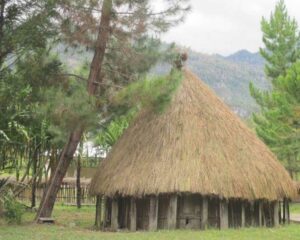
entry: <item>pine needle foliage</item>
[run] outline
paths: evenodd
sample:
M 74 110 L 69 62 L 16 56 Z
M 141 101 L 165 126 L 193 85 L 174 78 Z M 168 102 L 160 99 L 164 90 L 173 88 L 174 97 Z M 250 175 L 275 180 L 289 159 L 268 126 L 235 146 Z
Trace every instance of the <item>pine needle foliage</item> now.
M 89 128 L 95 126 L 97 122 L 98 117 L 98 113 L 96 109 L 96 101 L 95 97 L 91 96 L 87 93 L 85 84 L 74 79 L 70 79 L 67 86 L 63 86 L 59 88 L 51 88 L 45 93 L 47 97 L 48 101 L 41 108 L 41 114 L 46 115 L 49 117 L 51 124 L 49 128 L 50 134 L 52 134 L 56 142 L 63 142 L 67 135 L 79 125 L 89 126 Z
M 265 47 L 260 49 L 260 53 L 265 59 L 267 63 L 265 67 L 265 71 L 267 76 L 271 79 L 276 88 L 276 80 L 280 75 L 285 74 L 287 69 L 295 62 L 299 59 L 300 54 L 299 47 L 299 41 L 300 39 L 298 31 L 298 26 L 296 20 L 290 17 L 287 11 L 284 1 L 280 0 L 276 6 L 274 11 L 271 15 L 269 20 L 264 18 L 262 19 L 261 24 L 261 28 L 263 32 L 263 40 Z
M 182 78 L 182 74 L 179 70 L 174 70 L 167 76 L 146 77 L 145 79 L 132 83 L 117 93 L 112 101 L 114 112 L 112 118 L 108 121 L 102 123 L 98 132 L 95 137 L 94 143 L 100 146 L 108 151 L 114 145 L 135 118 L 140 109 L 146 109 L 151 110 L 158 114 L 164 112 L 181 82 Z
M 272 91 L 260 91 L 252 84 L 250 84 L 250 92 L 260 107 L 262 112 L 253 115 L 253 120 L 257 134 L 272 150 L 283 163 L 289 171 L 291 176 L 294 177 L 296 172 L 300 172 L 299 133 L 299 103 L 300 89 L 299 84 L 300 54 L 300 40 L 297 22 L 289 16 L 283 0 L 276 5 L 274 13 L 272 13 L 269 20 L 263 18 L 261 26 L 263 33 L 263 41 L 266 47 L 259 51 L 266 61 L 265 73 L 272 83 Z
M 151 109 L 157 113 L 162 113 L 171 101 L 173 95 L 180 84 L 182 80 L 182 72 L 177 70 L 172 70 L 170 74 L 166 76 L 156 76 L 146 77 L 144 80 L 133 83 L 119 92 L 115 99 L 115 104 L 120 104 L 131 108 L 136 107 L 148 108 Z

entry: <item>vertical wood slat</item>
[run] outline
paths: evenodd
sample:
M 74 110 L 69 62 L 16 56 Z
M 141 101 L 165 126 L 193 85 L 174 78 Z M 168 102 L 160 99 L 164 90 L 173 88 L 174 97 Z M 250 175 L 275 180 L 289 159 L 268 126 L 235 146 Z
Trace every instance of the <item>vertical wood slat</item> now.
M 283 205 L 282 203 L 283 207 L 283 224 L 287 223 L 286 222 L 286 202 L 284 197 L 283 201 Z
M 177 217 L 177 195 L 175 194 L 173 195 L 172 196 L 171 194 L 169 203 L 168 212 L 167 221 L 168 229 L 176 229 Z
M 253 200 L 250 204 L 250 208 L 251 212 L 250 210 L 251 214 L 251 226 L 254 227 L 256 226 L 255 211 L 255 203 Z
M 119 227 L 118 222 L 118 199 L 112 199 L 111 216 L 111 228 L 113 231 L 117 231 Z
M 103 200 L 102 205 L 103 214 L 102 219 L 103 219 L 102 222 L 102 226 L 101 226 L 103 230 L 107 225 L 108 211 L 107 206 L 108 208 L 108 199 L 105 197 L 103 197 L 102 202 Z
M 279 224 L 282 224 L 282 208 L 281 205 L 282 207 L 280 200 L 279 203 Z
M 136 200 L 132 197 L 130 200 L 130 231 L 136 231 L 136 224 L 137 226 L 136 221 L 137 215 L 136 204 Z
M 262 223 L 263 227 L 266 227 L 267 225 L 267 221 L 265 212 L 264 208 L 264 204 L 266 203 L 262 203 Z
M 96 211 L 95 224 L 96 230 L 101 230 L 102 222 L 101 216 L 102 214 L 102 198 L 101 196 L 97 196 L 96 199 L 97 199 L 96 202 Z
M 155 231 L 157 230 L 158 222 L 158 197 L 156 196 L 151 196 L 150 199 L 149 217 L 149 231 Z
M 243 229 L 246 225 L 245 210 L 245 204 L 243 201 L 241 204 L 241 226 Z
M 220 229 L 228 229 L 228 202 L 225 200 L 220 200 L 219 206 L 220 224 Z
M 273 217 L 274 227 L 278 227 L 279 225 L 279 213 L 278 215 L 279 211 L 279 205 L 278 201 L 275 201 L 273 205 Z
M 130 216 L 129 217 L 130 211 L 130 200 L 128 199 L 126 199 L 125 204 L 125 208 L 124 213 L 125 211 L 124 223 L 124 227 L 128 229 L 130 228 L 129 224 L 129 220 Z
M 208 222 L 208 199 L 205 197 L 203 197 L 202 200 L 201 216 L 201 229 L 205 230 L 206 228 L 207 230 Z
M 284 198 L 282 204 L 282 218 L 281 222 L 284 224 L 287 224 L 285 223 L 289 224 L 290 222 L 290 216 L 289 207 L 289 203 L 288 199 Z
M 258 203 L 258 226 L 261 227 L 262 227 L 263 223 L 262 225 L 263 215 L 263 204 L 260 200 Z
M 290 223 L 290 210 L 289 205 L 289 201 L 287 198 L 287 221 L 289 225 Z

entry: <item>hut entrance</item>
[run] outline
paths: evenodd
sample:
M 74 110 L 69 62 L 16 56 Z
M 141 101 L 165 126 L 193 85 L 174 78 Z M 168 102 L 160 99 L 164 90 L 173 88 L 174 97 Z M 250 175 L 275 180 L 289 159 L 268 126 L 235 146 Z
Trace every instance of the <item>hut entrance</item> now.
M 137 229 L 140 230 L 148 230 L 149 222 L 149 216 L 150 204 L 150 200 L 147 196 L 147 198 L 139 199 L 136 200 L 137 219 Z
M 184 229 L 199 229 L 201 224 L 201 199 L 200 195 L 183 195 L 178 198 L 178 227 Z

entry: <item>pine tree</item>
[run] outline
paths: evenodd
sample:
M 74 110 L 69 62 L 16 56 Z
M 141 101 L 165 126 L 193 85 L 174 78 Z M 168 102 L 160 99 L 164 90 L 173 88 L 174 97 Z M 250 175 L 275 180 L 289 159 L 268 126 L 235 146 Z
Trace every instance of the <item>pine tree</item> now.
M 17 0 L 19 1 L 11 0 L 1 0 L 0 3 L 0 74 L 5 69 L 16 63 L 20 58 L 30 50 L 40 49 L 45 47 L 50 36 L 53 36 L 56 32 L 51 20 L 56 16 L 55 5 L 56 7 L 55 1 L 49 0 Z
M 272 13 L 269 20 L 263 18 L 261 22 L 261 27 L 263 34 L 263 38 L 264 48 L 260 48 L 260 53 L 266 61 L 265 71 L 266 75 L 270 78 L 273 84 L 273 88 L 277 86 L 275 81 L 280 75 L 284 75 L 289 67 L 298 59 L 300 55 L 299 44 L 300 39 L 299 36 L 297 23 L 295 19 L 291 19 L 287 11 L 284 1 L 280 0 L 278 4 L 276 5 L 274 13 Z
M 261 109 L 261 112 L 253 115 L 253 121 L 258 135 L 273 151 L 284 164 L 292 176 L 295 171 L 299 171 L 299 138 L 299 130 L 295 123 L 299 106 L 299 102 L 297 102 L 297 90 L 299 96 L 299 80 L 297 74 L 298 63 L 300 55 L 300 42 L 298 28 L 296 21 L 290 18 L 287 12 L 284 2 L 281 0 L 276 6 L 274 14 L 272 13 L 269 21 L 263 18 L 261 25 L 263 33 L 263 40 L 265 48 L 260 49 L 260 54 L 266 59 L 265 73 L 272 83 L 272 90 L 266 92 L 260 91 L 250 84 L 250 91 L 252 95 Z M 290 88 L 291 85 L 295 85 L 292 92 Z
M 114 40 L 119 43 L 116 51 L 132 60 L 133 48 L 124 48 L 124 46 L 130 46 L 138 40 L 148 36 L 150 32 L 155 33 L 160 33 L 165 31 L 175 23 L 181 20 L 188 8 L 185 6 L 186 0 L 172 0 L 165 1 L 167 8 L 160 12 L 155 12 L 151 7 L 151 1 L 146 0 L 140 1 L 131 1 L 133 0 L 119 1 L 106 0 L 102 1 L 83 0 L 77 1 L 70 1 L 64 0 L 60 8 L 63 13 L 62 18 L 67 17 L 63 20 L 62 28 L 65 39 L 72 44 L 81 44 L 94 50 L 94 54 L 87 80 L 87 93 L 91 96 L 103 96 L 107 82 L 105 67 L 105 63 L 107 63 L 109 50 L 111 41 Z M 78 122 L 70 133 L 64 148 L 60 156 L 57 167 L 43 196 L 36 218 L 51 216 L 54 205 L 57 192 L 84 131 L 86 127 L 82 122 Z M 119 73 L 120 65 L 114 64 L 113 67 L 112 71 L 116 68 Z

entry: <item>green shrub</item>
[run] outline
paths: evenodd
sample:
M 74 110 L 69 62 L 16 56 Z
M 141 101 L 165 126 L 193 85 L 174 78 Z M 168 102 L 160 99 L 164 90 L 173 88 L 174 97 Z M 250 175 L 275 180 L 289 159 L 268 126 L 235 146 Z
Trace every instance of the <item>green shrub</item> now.
M 12 194 L 9 194 L 5 197 L 4 202 L 4 216 L 8 223 L 11 224 L 20 224 L 24 213 L 24 209 L 23 205 L 16 201 Z

